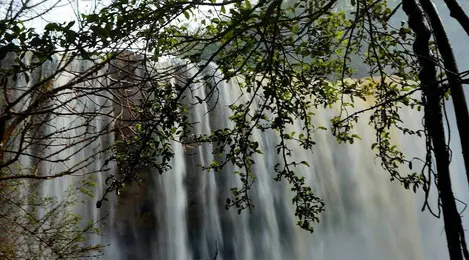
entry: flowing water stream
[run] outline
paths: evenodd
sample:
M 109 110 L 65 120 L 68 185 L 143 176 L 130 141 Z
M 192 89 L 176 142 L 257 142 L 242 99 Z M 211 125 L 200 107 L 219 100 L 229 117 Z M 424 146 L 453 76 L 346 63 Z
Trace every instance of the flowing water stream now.
M 321 216 L 321 222 L 315 226 L 313 235 L 296 226 L 288 183 L 274 181 L 274 165 L 280 161 L 275 151 L 275 145 L 279 140 L 276 134 L 268 131 L 254 133 L 254 139 L 259 142 L 264 154 L 256 157 L 255 172 L 257 178 L 251 193 L 255 207 L 251 212 L 245 211 L 240 214 L 235 210 L 225 210 L 225 200 L 230 194 L 230 188 L 240 185 L 238 178 L 232 174 L 233 167 L 228 166 L 221 172 L 204 172 L 196 164 L 209 164 L 214 158 L 211 144 L 206 144 L 186 150 L 179 142 L 172 143 L 175 155 L 170 172 L 160 175 L 150 169 L 145 183 L 135 186 L 118 197 L 112 195 L 100 210 L 95 207 L 96 199 L 103 195 L 105 177 L 116 168 L 110 163 L 108 172 L 101 172 L 110 153 L 100 151 L 114 143 L 115 134 L 99 134 L 99 138 L 87 139 L 112 128 L 114 123 L 110 116 L 117 112 L 106 87 L 117 82 L 110 76 L 102 76 L 79 84 L 81 92 L 68 91 L 61 94 L 51 103 L 63 105 L 54 110 L 58 115 L 40 129 L 40 134 L 56 133 L 51 139 L 54 147 L 39 143 L 29 149 L 30 154 L 51 154 L 49 158 L 60 162 L 45 163 L 40 167 L 43 174 L 63 171 L 80 164 L 85 172 L 98 171 L 94 174 L 97 185 L 94 191 L 95 198 L 75 209 L 89 220 L 97 220 L 108 214 L 103 236 L 90 242 L 108 243 L 103 259 L 140 259 L 169 260 L 212 259 L 217 251 L 217 260 L 271 260 L 294 259 L 333 260 L 337 259 L 358 260 L 438 260 L 448 259 L 442 221 L 433 217 L 427 212 L 420 212 L 423 200 L 422 194 L 408 191 L 397 183 L 390 183 L 388 174 L 382 169 L 370 148 L 375 134 L 364 119 L 356 129 L 362 140 L 351 145 L 338 144 L 329 131 L 319 131 L 315 136 L 316 144 L 311 152 L 295 147 L 292 155 L 297 161 L 306 160 L 311 167 L 298 168 L 300 174 L 304 175 L 316 194 L 325 200 L 326 210 Z M 193 134 L 209 133 L 213 130 L 230 126 L 228 105 L 239 98 L 239 89 L 235 81 L 218 84 L 219 96 L 217 103 L 211 102 L 191 107 L 188 112 L 190 120 L 196 123 Z M 43 182 L 43 193 L 60 197 L 68 186 L 78 181 L 80 177 L 65 177 Z M 61 73 L 54 81 L 54 87 L 62 86 L 76 77 L 72 71 L 79 72 L 91 67 L 92 62 L 75 60 L 68 65 L 68 73 Z M 424 151 L 423 140 L 412 139 L 396 134 L 398 143 L 409 157 L 422 156 Z M 329 126 L 328 120 L 338 111 L 333 109 L 316 111 L 315 121 L 317 125 Z M 405 121 L 410 128 L 420 128 L 421 114 L 408 111 L 401 111 Z M 82 112 L 101 111 L 102 115 L 90 117 L 60 114 L 71 109 Z M 196 73 L 195 69 L 186 69 L 171 81 L 183 81 Z M 41 75 L 51 74 L 58 65 L 55 61 L 41 67 Z M 465 183 L 457 164 L 453 164 L 455 182 Z M 201 98 L 207 94 L 204 86 L 195 84 L 192 89 Z M 28 86 L 24 78 L 18 78 L 15 95 L 20 95 L 22 87 Z M 21 160 L 23 166 L 34 166 L 35 160 L 24 155 Z M 203 74 L 216 79 L 217 72 L 208 67 Z M 111 68 L 107 65 L 94 75 L 108 75 Z M 34 72 L 30 81 L 38 80 L 40 72 Z M 290 130 L 301 132 L 300 124 L 295 124 Z M 100 86 L 101 91 L 91 93 L 91 87 Z M 367 103 L 361 102 L 357 107 L 365 107 Z M 180 62 L 170 59 L 165 64 Z M 135 70 L 136 75 L 144 74 L 141 70 Z M 79 93 L 89 93 L 80 97 Z

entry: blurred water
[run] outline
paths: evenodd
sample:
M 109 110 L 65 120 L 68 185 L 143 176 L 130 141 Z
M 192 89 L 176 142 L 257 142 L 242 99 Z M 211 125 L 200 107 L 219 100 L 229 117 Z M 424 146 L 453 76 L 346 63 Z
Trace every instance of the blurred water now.
M 339 145 L 328 131 L 315 133 L 316 146 L 310 151 L 305 151 L 293 144 L 293 159 L 309 161 L 311 168 L 299 168 L 299 173 L 305 176 L 316 194 L 325 200 L 326 208 L 313 235 L 295 226 L 289 185 L 273 181 L 274 167 L 280 160 L 275 151 L 278 136 L 270 131 L 254 133 L 253 139 L 259 142 L 265 155 L 256 156 L 255 173 L 257 178 L 251 193 L 255 207 L 251 213 L 245 211 L 239 214 L 234 210 L 225 211 L 224 207 L 231 188 L 241 184 L 232 173 L 235 169 L 229 165 L 221 172 L 204 172 L 195 165 L 210 163 L 214 158 L 211 144 L 204 144 L 185 152 L 181 144 L 174 142 L 175 157 L 172 163 L 173 169 L 162 176 L 149 170 L 147 182 L 133 189 L 137 192 L 113 198 L 100 209 L 95 208 L 95 201 L 104 193 L 106 172 L 100 172 L 109 153 L 97 153 L 114 142 L 114 134 L 103 134 L 90 142 L 80 142 L 112 127 L 114 122 L 111 117 L 116 111 L 107 88 L 112 81 L 108 77 L 109 65 L 95 72 L 96 78 L 79 84 L 79 92 L 69 91 L 61 93 L 50 103 L 57 106 L 48 124 L 41 126 L 41 135 L 55 134 L 48 142 L 30 148 L 30 153 L 48 157 L 52 162 L 43 164 L 42 173 L 60 172 L 82 164 L 82 173 L 97 171 L 94 176 L 96 182 L 95 197 L 75 209 L 89 220 L 97 220 L 110 213 L 103 238 L 91 241 L 110 245 L 106 250 L 104 259 L 212 259 L 216 251 L 219 259 L 257 259 L 261 260 L 280 259 L 312 259 L 316 260 L 345 259 L 372 260 L 376 259 L 431 260 L 448 259 L 442 221 L 421 212 L 422 196 L 405 190 L 398 183 L 389 183 L 389 175 L 382 170 L 370 149 L 375 135 L 365 119 L 358 125 L 357 133 L 364 139 L 351 145 Z M 214 130 L 231 126 L 228 104 L 250 98 L 245 95 L 240 98 L 238 84 L 232 81 L 218 84 L 219 96 L 217 103 L 211 102 L 190 106 L 188 116 L 190 121 L 197 122 L 192 130 L 194 134 L 209 133 Z M 42 183 L 43 193 L 60 197 L 66 188 L 81 178 L 69 176 Z M 92 62 L 75 60 L 66 68 L 69 72 L 60 74 L 54 81 L 54 87 L 61 87 L 75 77 L 73 72 L 81 72 L 92 66 Z M 394 134 L 398 143 L 410 157 L 423 155 L 423 141 Z M 422 116 L 412 111 L 401 111 L 406 123 L 410 128 L 419 128 Z M 315 124 L 329 126 L 328 121 L 338 110 L 316 110 Z M 91 117 L 68 115 L 66 111 L 102 111 L 103 115 Z M 196 69 L 188 69 L 174 76 L 173 82 L 186 80 L 196 73 Z M 191 88 L 194 94 L 202 98 L 208 94 L 203 84 L 194 84 Z M 463 171 L 453 164 L 455 183 L 463 182 Z M 42 67 L 42 75 L 50 73 L 59 65 L 53 62 Z M 18 92 L 29 85 L 21 77 L 17 82 Z M 200 77 L 218 75 L 210 66 Z M 22 165 L 34 165 L 34 160 L 23 157 Z M 289 129 L 301 133 L 301 126 L 298 122 Z M 102 91 L 75 96 L 97 87 Z M 366 107 L 366 102 L 356 102 L 357 107 Z M 180 61 L 169 59 L 164 64 L 178 63 Z

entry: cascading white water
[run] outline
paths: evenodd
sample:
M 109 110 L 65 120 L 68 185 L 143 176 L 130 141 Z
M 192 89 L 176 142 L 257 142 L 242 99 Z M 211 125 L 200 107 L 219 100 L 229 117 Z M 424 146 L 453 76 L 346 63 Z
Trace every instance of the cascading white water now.
M 52 98 L 35 109 L 40 110 L 52 110 L 46 115 L 34 115 L 27 118 L 16 130 L 29 129 L 26 133 L 23 144 L 19 145 L 19 135 L 13 136 L 7 144 L 14 148 L 12 153 L 6 153 L 7 158 L 15 156 L 18 152 L 22 154 L 19 158 L 19 169 L 17 174 L 26 175 L 33 173 L 40 176 L 51 176 L 69 171 L 71 174 L 41 182 L 39 188 L 43 197 L 54 197 L 58 201 L 49 205 L 54 208 L 70 199 L 69 195 L 76 197 L 76 192 L 70 193 L 71 188 L 77 189 L 84 180 L 90 179 L 99 184 L 90 192 L 95 198 L 77 197 L 78 202 L 85 198 L 86 202 L 70 209 L 82 216 L 87 221 L 93 221 L 101 219 L 106 215 L 110 214 L 108 219 L 112 221 L 112 210 L 97 211 L 94 207 L 96 198 L 102 197 L 104 190 L 104 180 L 109 173 L 115 171 L 112 163 L 103 168 L 104 163 L 110 153 L 107 149 L 114 141 L 114 135 L 108 133 L 113 126 L 112 114 L 113 108 L 110 92 L 105 88 L 110 85 L 108 81 L 109 66 L 104 66 L 93 74 L 96 78 L 83 81 L 55 94 Z M 46 61 L 42 66 L 26 74 L 20 74 L 16 81 L 10 81 L 6 94 L 11 101 L 21 100 L 13 109 L 16 113 L 25 111 L 41 93 L 49 88 L 59 88 L 79 77 L 85 70 L 94 67 L 91 61 L 75 60 L 65 65 L 65 59 L 59 56 L 53 56 L 50 61 Z M 54 221 L 59 221 L 64 219 L 67 213 L 64 208 L 59 208 L 61 212 L 45 219 L 43 226 L 54 225 Z M 51 80 L 22 97 L 26 93 L 35 85 L 54 74 L 59 70 L 63 70 Z M 3 69 L 7 69 L 14 63 L 12 54 L 0 62 Z M 55 209 L 39 207 L 37 219 L 41 219 Z M 89 244 L 101 243 L 100 239 L 90 237 Z M 26 53 L 24 60 L 29 65 L 31 61 L 30 53 Z M 36 182 L 32 180 L 34 187 Z
M 209 164 L 213 159 L 212 144 L 204 144 L 187 151 L 177 141 L 173 145 L 175 154 L 170 171 L 162 175 L 153 172 L 145 184 L 135 186 L 134 192 L 111 200 L 104 209 L 95 208 L 95 201 L 100 198 L 106 186 L 104 182 L 107 172 L 100 172 L 109 153 L 99 153 L 82 164 L 88 164 L 83 172 L 99 171 L 94 174 L 97 183 L 94 199 L 75 209 L 89 220 L 97 220 L 109 212 L 108 224 L 101 242 L 110 245 L 105 251 L 104 259 L 156 259 L 169 260 L 212 259 L 217 251 L 217 259 L 257 260 L 306 259 L 322 260 L 339 259 L 439 260 L 448 258 L 442 222 L 421 211 L 422 197 L 406 190 L 398 184 L 389 182 L 389 176 L 380 166 L 370 149 L 375 134 L 365 120 L 358 125 L 357 132 L 363 140 L 352 145 L 339 145 L 328 131 L 319 132 L 315 135 L 316 145 L 311 152 L 297 147 L 292 154 L 296 161 L 309 161 L 310 168 L 298 168 L 300 174 L 304 175 L 316 194 L 325 200 L 326 208 L 312 235 L 296 226 L 288 184 L 274 181 L 274 167 L 279 158 L 274 149 L 279 137 L 273 132 L 255 132 L 254 139 L 259 142 L 264 154 L 256 156 L 255 173 L 257 178 L 251 193 L 255 207 L 251 213 L 245 211 L 239 214 L 234 210 L 225 211 L 225 200 L 230 194 L 230 188 L 239 186 L 239 180 L 232 173 L 234 169 L 230 164 L 221 172 L 206 172 L 195 166 L 200 163 Z M 112 112 L 111 95 L 105 88 L 113 81 L 107 77 L 110 67 L 106 66 L 94 74 L 103 76 L 81 83 L 76 87 L 91 88 L 99 86 L 103 90 L 76 98 L 76 92 L 61 93 L 54 103 L 73 101 L 56 109 L 56 114 L 72 108 L 76 111 L 102 111 L 103 115 L 86 122 L 86 117 L 57 115 L 43 129 L 43 135 L 63 129 L 69 130 L 54 137 L 53 144 L 49 150 L 29 151 L 33 153 L 52 154 L 69 145 L 112 127 L 113 120 L 104 114 Z M 230 112 L 227 106 L 239 99 L 239 89 L 235 81 L 219 83 L 219 97 L 216 105 L 212 102 L 195 105 L 189 109 L 189 120 L 199 123 L 194 126 L 193 133 L 204 134 L 216 129 L 233 126 L 228 119 Z M 78 164 L 93 154 L 114 143 L 114 134 L 105 134 L 86 145 L 73 146 L 52 156 L 54 160 L 71 157 L 63 162 L 44 163 L 42 173 L 63 171 Z M 66 188 L 80 178 L 67 176 L 43 182 L 43 193 L 60 197 Z M 402 148 L 409 156 L 423 155 L 423 142 L 396 135 Z M 318 125 L 328 126 L 328 121 L 335 110 L 316 111 L 314 119 Z M 421 117 L 414 112 L 402 111 L 408 127 L 418 128 Z M 92 62 L 75 60 L 69 66 L 68 71 L 82 72 L 91 67 Z M 72 73 L 62 73 L 54 80 L 54 88 L 63 85 L 73 79 Z M 192 90 L 201 98 L 207 94 L 202 84 L 194 84 Z M 185 80 L 196 73 L 195 69 L 188 69 L 173 80 Z M 33 165 L 35 161 L 24 156 L 23 165 Z M 217 75 L 213 68 L 207 68 L 203 75 Z M 43 65 L 43 71 L 52 70 L 59 65 Z M 16 83 L 17 87 L 27 85 L 21 77 Z M 297 123 L 290 130 L 302 132 Z M 366 103 L 356 104 L 363 107 Z
M 410 191 L 406 191 L 396 183 L 389 183 L 389 175 L 382 169 L 369 148 L 375 135 L 370 127 L 363 123 L 356 129 L 364 140 L 353 145 L 339 145 L 329 132 L 318 133 L 316 137 L 317 144 L 311 154 L 298 147 L 292 155 L 298 161 L 307 160 L 312 167 L 301 169 L 300 174 L 306 176 L 314 191 L 325 200 L 327 208 L 315 233 L 311 235 L 295 226 L 288 184 L 273 182 L 274 166 L 280 159 L 275 152 L 275 145 L 279 140 L 273 132 L 256 133 L 254 139 L 259 142 L 264 152 L 263 156 L 257 156 L 255 170 L 257 179 L 251 194 L 254 200 L 255 207 L 250 215 L 247 211 L 238 216 L 235 210 L 227 212 L 223 209 L 225 199 L 229 194 L 228 189 L 239 185 L 238 180 L 229 173 L 234 169 L 229 168 L 220 173 L 205 173 L 194 168 L 197 162 L 208 163 L 214 157 L 210 154 L 211 146 L 198 147 L 195 155 L 185 155 L 196 159 L 185 160 L 187 172 L 173 172 L 168 174 L 183 174 L 198 179 L 196 188 L 192 182 L 187 184 L 191 191 L 187 195 L 192 198 L 191 193 L 202 194 L 194 210 L 189 210 L 189 220 L 192 212 L 200 216 L 195 224 L 188 223 L 188 234 L 194 259 L 209 259 L 215 250 L 216 242 L 220 249 L 219 259 L 446 259 L 445 240 L 441 232 L 443 227 L 439 221 L 433 219 L 426 213 L 420 213 L 421 200 Z M 200 134 L 227 127 L 231 125 L 226 119 L 230 115 L 227 106 L 239 98 L 238 86 L 233 82 L 219 84 L 220 94 L 216 108 L 210 113 L 208 106 L 199 106 L 194 109 L 192 117 L 194 122 L 200 122 L 193 131 Z M 401 144 L 410 156 L 423 155 L 423 141 L 413 141 L 408 138 L 396 136 L 402 140 Z M 315 118 L 318 125 L 328 126 L 328 120 L 335 111 L 320 111 Z M 409 127 L 418 128 L 420 121 L 419 115 L 408 112 L 407 121 Z M 186 247 L 182 245 L 175 248 L 158 248 L 153 250 L 159 251 L 178 250 Z M 197 88 L 198 93 L 193 95 L 205 96 L 203 88 Z M 291 130 L 301 132 L 297 124 Z M 206 71 L 207 75 L 217 74 L 212 71 Z M 189 71 L 187 77 L 192 76 L 195 71 Z M 170 198 L 176 202 L 180 199 Z M 138 258 L 146 258 L 143 254 Z M 187 225 L 181 221 L 180 225 Z

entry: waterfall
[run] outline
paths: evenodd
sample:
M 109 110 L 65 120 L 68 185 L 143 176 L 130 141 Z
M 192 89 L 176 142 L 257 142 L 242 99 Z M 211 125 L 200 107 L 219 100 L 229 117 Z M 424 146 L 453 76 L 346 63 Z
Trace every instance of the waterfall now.
M 172 144 L 175 153 L 171 170 L 161 175 L 150 169 L 144 183 L 134 185 L 119 196 L 111 194 L 109 202 L 105 202 L 103 208 L 97 209 L 95 203 L 104 193 L 106 177 L 116 171 L 112 163 L 104 167 L 111 153 L 107 149 L 116 139 L 110 131 L 121 113 L 112 102 L 114 97 L 108 87 L 123 83 L 110 64 L 94 72 L 87 80 L 78 83 L 75 87 L 59 93 L 47 106 L 56 106 L 47 123 L 42 125 L 39 134 L 48 139 L 31 146 L 21 160 L 22 167 L 33 167 L 36 162 L 32 155 L 40 155 L 56 162 L 43 162 L 40 171 L 44 174 L 61 172 L 77 166 L 82 167 L 75 176 L 69 176 L 43 181 L 41 188 L 44 195 L 53 195 L 60 199 L 67 187 L 83 178 L 93 177 L 96 184 L 93 197 L 73 208 L 88 220 L 96 221 L 109 213 L 103 235 L 89 242 L 106 244 L 104 259 L 204 260 L 212 259 L 217 252 L 217 260 L 260 260 L 303 259 L 326 260 L 334 259 L 387 260 L 433 260 L 448 259 L 442 221 L 421 210 L 424 195 L 405 190 L 400 184 L 389 182 L 390 176 L 382 169 L 370 148 L 375 134 L 365 119 L 355 129 L 363 139 L 352 144 L 338 144 L 329 131 L 318 131 L 315 135 L 316 146 L 310 151 L 305 151 L 292 143 L 294 160 L 309 162 L 310 167 L 298 168 L 299 174 L 303 175 L 315 193 L 325 201 L 326 209 L 312 235 L 296 226 L 289 184 L 274 181 L 274 165 L 280 161 L 274 145 L 280 141 L 278 135 L 272 131 L 256 132 L 253 137 L 260 145 L 264 154 L 255 157 L 256 162 L 254 170 L 256 181 L 250 194 L 255 207 L 251 211 L 245 210 L 239 214 L 235 209 L 225 210 L 225 199 L 230 196 L 230 189 L 241 184 L 238 178 L 232 174 L 234 167 L 229 165 L 220 172 L 206 172 L 196 165 L 209 163 L 216 158 L 211 152 L 214 144 L 204 144 L 186 150 L 178 141 Z M 214 130 L 231 126 L 229 105 L 239 99 L 239 88 L 236 81 L 218 83 L 218 100 L 189 106 L 188 116 L 190 121 L 197 122 L 192 130 L 194 134 L 206 134 Z M 53 87 L 57 88 L 66 84 L 93 66 L 93 62 L 76 59 L 68 64 L 66 70 L 53 79 Z M 22 76 L 17 79 L 14 92 L 17 97 L 27 88 L 59 67 L 60 58 L 56 58 L 31 74 L 29 83 Z M 410 157 L 424 155 L 424 142 L 394 133 L 399 145 Z M 316 110 L 314 118 L 317 125 L 329 126 L 329 118 L 337 113 L 337 109 Z M 408 127 L 416 129 L 421 123 L 421 114 L 405 110 L 401 112 Z M 170 82 L 184 81 L 197 73 L 196 68 L 189 68 L 171 78 Z M 194 94 L 203 97 L 207 95 L 204 85 L 195 82 L 191 88 Z M 208 66 L 201 77 L 208 76 L 214 80 L 220 76 L 213 66 Z M 67 114 L 70 110 L 94 114 L 87 117 Z M 133 67 L 128 73 L 143 76 L 143 70 Z M 301 133 L 301 126 L 298 122 L 289 129 Z M 170 59 L 163 64 L 175 64 L 181 61 Z M 356 107 L 366 107 L 366 102 L 356 102 Z M 84 177 L 79 173 L 95 172 Z M 86 141 L 99 133 L 99 137 Z M 21 110 L 21 104 L 14 109 Z M 249 97 L 244 95 L 241 100 Z

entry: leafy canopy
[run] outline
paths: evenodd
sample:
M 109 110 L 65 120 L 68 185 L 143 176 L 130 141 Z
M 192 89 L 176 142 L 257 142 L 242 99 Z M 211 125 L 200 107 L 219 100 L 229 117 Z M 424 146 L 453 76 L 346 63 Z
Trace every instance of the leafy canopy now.
M 233 195 L 227 202 L 227 207 L 235 207 L 240 210 L 252 207 L 249 191 L 255 179 L 254 156 L 262 153 L 260 146 L 253 138 L 254 131 L 276 131 L 280 137 L 275 150 L 283 160 L 276 165 L 273 179 L 286 180 L 295 194 L 293 200 L 299 225 L 306 230 L 313 231 L 313 223 L 319 220 L 318 214 L 324 210 L 324 203 L 295 171 L 296 167 L 307 167 L 309 163 L 291 158 L 291 142 L 297 142 L 304 150 L 311 150 L 314 145 L 314 132 L 330 129 L 339 142 L 352 143 L 361 138 L 354 132 L 354 125 L 365 119 L 376 131 L 376 141 L 372 146 L 385 169 L 408 188 L 417 188 L 426 181 L 424 176 L 416 173 L 402 174 L 400 166 L 407 161 L 391 138 L 391 130 L 420 135 L 420 131 L 405 128 L 399 114 L 406 107 L 421 107 L 420 102 L 415 97 L 418 67 L 410 51 L 412 36 L 406 24 L 392 25 L 390 21 L 396 10 L 385 1 L 358 0 L 348 5 L 341 5 L 336 1 L 288 1 L 276 0 L 186 1 L 178 0 L 133 2 L 117 0 L 96 13 L 82 16 L 77 29 L 73 29 L 73 23 L 49 23 L 41 35 L 13 20 L 1 20 L 0 25 L 0 60 L 12 51 L 18 54 L 17 63 L 10 71 L 1 71 L 6 75 L 16 75 L 41 65 L 54 54 L 63 53 L 75 57 L 100 61 L 97 66 L 110 62 L 126 51 L 131 51 L 148 75 L 134 80 L 136 85 L 144 86 L 149 98 L 135 104 L 132 108 L 136 114 L 132 134 L 127 135 L 115 144 L 113 160 L 119 164 L 119 173 L 109 176 L 106 194 L 121 190 L 125 185 L 142 180 L 139 171 L 150 166 L 162 173 L 170 169 L 170 161 L 174 155 L 171 144 L 175 141 L 188 145 L 216 144 L 213 153 L 224 155 L 203 168 L 220 172 L 228 164 L 235 165 L 242 185 L 232 189 Z M 194 83 L 201 82 L 207 87 L 206 96 L 195 96 L 197 105 L 215 101 L 220 81 L 239 80 L 239 88 L 247 98 L 230 105 L 232 127 L 212 130 L 209 134 L 192 133 L 186 97 Z M 155 63 L 169 56 L 175 56 L 186 62 L 180 66 L 173 65 L 173 73 L 188 67 L 195 72 L 182 84 L 173 84 L 157 72 Z M 315 113 L 334 106 L 340 108 L 329 126 L 315 125 L 313 120 Z M 203 70 L 215 65 L 223 78 L 208 85 L 209 80 L 203 77 Z M 35 56 L 35 62 L 27 65 L 20 60 L 27 50 Z M 376 77 L 364 82 L 347 79 L 364 73 Z M 366 100 L 370 106 L 360 110 L 354 107 L 356 99 Z M 302 125 L 302 133 L 289 132 L 288 126 L 297 123 Z

